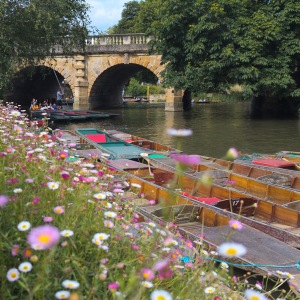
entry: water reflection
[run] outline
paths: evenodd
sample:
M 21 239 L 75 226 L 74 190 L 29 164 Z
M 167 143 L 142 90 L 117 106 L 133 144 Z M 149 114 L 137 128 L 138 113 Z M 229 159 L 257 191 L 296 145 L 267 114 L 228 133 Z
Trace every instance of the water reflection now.
M 250 102 L 237 102 L 231 103 L 226 102 L 214 104 L 194 104 L 192 111 L 186 112 L 166 112 L 163 105 L 133 104 L 121 109 L 108 110 L 108 112 L 121 114 L 118 118 L 89 122 L 55 124 L 60 128 L 73 130 L 78 127 L 93 127 L 101 129 L 114 129 L 130 133 L 171 146 L 177 146 L 177 139 L 166 134 L 166 128 L 191 128 L 193 131 L 193 136 L 184 138 L 181 147 L 182 150 L 188 153 L 192 153 L 216 157 L 222 157 L 230 147 L 235 147 L 239 150 L 245 153 L 273 153 L 281 150 L 300 151 L 300 122 L 298 119 L 286 120 L 256 120 L 250 118 Z

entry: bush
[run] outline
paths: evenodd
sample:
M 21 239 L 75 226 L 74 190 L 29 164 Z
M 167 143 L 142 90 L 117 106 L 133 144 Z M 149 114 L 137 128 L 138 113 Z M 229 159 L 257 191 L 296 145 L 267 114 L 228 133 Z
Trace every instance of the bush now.
M 143 85 L 140 84 L 136 79 L 132 78 L 130 81 L 130 83 L 126 89 L 125 90 L 125 95 L 127 96 L 131 96 L 135 97 L 140 96 L 146 96 L 147 94 L 147 86 Z

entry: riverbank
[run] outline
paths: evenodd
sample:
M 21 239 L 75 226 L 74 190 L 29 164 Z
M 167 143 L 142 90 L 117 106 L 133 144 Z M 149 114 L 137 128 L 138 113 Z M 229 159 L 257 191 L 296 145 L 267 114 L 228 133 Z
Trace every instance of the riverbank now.
M 26 114 L 15 107 L 10 110 L 0 105 L 0 169 L 2 173 L 0 180 L 1 193 L 0 200 L 0 248 L 2 254 L 0 258 L 1 280 L 0 294 L 5 299 L 15 298 L 42 299 L 139 299 L 238 299 L 245 296 L 251 300 L 251 288 L 257 291 L 258 299 L 266 299 L 264 292 L 265 283 L 272 279 L 266 278 L 258 285 L 250 286 L 249 281 L 252 275 L 244 274 L 239 278 L 232 275 L 225 263 L 218 266 L 207 258 L 214 255 L 211 248 L 201 245 L 201 238 L 197 241 L 188 241 L 170 231 L 171 227 L 163 228 L 152 222 L 138 223 L 139 216 L 136 212 L 135 200 L 143 198 L 139 186 L 127 184 L 126 175 L 119 175 L 109 166 L 99 163 L 98 158 L 92 157 L 88 160 L 73 156 L 72 152 L 76 145 L 63 141 L 58 131 L 57 137 L 50 134 L 49 128 L 38 128 L 36 123 L 29 120 Z M 280 298 L 293 299 L 292 293 L 285 293 L 275 286 Z M 183 259 L 187 252 L 202 254 L 195 256 L 191 255 L 189 260 Z M 288 279 L 278 280 L 278 286 Z

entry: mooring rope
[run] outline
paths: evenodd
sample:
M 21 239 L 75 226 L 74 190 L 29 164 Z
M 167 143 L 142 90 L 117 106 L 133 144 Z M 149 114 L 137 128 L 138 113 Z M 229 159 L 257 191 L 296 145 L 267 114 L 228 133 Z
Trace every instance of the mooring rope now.
M 204 260 L 209 260 L 220 263 L 224 263 L 230 266 L 237 267 L 262 267 L 279 268 L 292 268 L 296 267 L 299 271 L 300 269 L 300 261 L 296 262 L 295 264 L 289 265 L 282 265 L 264 264 L 243 264 L 233 263 L 217 259 L 209 257 L 208 258 L 204 258 Z M 185 256 L 179 259 L 185 263 L 191 262 L 193 261 L 190 256 Z

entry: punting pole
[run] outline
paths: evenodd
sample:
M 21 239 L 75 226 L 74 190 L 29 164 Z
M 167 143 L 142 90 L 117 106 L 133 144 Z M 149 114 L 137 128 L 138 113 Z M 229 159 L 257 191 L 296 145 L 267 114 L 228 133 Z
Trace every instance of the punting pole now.
M 55 76 L 60 88 L 62 94 L 63 93 L 64 93 L 63 89 L 60 83 L 55 70 L 56 69 L 52 68 Z M 67 105 L 68 107 L 68 104 L 66 100 Z

